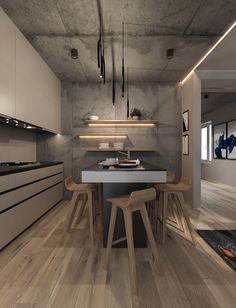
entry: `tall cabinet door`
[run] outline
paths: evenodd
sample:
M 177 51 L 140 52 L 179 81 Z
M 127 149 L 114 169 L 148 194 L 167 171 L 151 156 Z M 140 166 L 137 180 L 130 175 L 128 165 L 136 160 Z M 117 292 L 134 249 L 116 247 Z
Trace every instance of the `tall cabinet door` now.
M 59 118 L 60 114 L 58 108 L 60 108 L 60 82 L 48 66 L 41 57 L 27 40 L 21 32 L 17 28 L 16 33 L 16 117 L 21 120 L 30 123 L 35 124 L 41 127 L 54 131 L 60 131 L 60 123 Z
M 0 114 L 6 115 L 10 116 L 15 117 L 15 26 L 2 9 L 0 7 L 0 69 Z

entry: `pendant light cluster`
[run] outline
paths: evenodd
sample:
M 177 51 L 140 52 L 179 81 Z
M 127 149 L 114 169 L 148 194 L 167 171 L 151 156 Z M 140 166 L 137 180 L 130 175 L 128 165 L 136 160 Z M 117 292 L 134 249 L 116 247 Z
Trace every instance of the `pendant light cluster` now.
M 122 22 L 122 97 L 124 97 L 125 87 L 125 69 L 124 52 L 124 22 Z M 126 99 L 127 115 L 127 119 L 129 119 L 130 106 L 129 101 L 129 69 L 127 66 L 127 75 L 126 82 L 127 94 Z
M 97 45 L 97 53 L 98 67 L 100 70 L 100 77 L 103 78 L 103 81 L 105 85 L 106 79 L 105 63 L 104 48 L 104 40 L 100 31 L 99 39 Z
M 125 76 L 124 61 L 124 21 L 122 24 L 122 97 L 124 97 L 124 92 Z
M 127 103 L 126 101 L 127 109 L 127 119 L 129 119 L 129 114 L 130 110 L 129 112 L 130 107 L 129 102 L 129 68 L 127 68 Z
M 99 38 L 97 44 L 97 61 L 98 67 L 100 70 L 100 77 L 103 78 L 103 81 L 105 85 L 106 79 L 105 61 L 104 48 L 104 42 L 103 29 L 103 25 L 101 9 L 100 1 L 97 0 L 98 11 L 99 19 Z

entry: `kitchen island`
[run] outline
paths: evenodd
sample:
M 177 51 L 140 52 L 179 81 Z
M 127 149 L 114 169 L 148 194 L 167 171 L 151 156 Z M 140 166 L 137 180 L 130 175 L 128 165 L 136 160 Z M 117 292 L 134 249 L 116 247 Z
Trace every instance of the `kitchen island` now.
M 103 209 L 103 247 L 106 247 L 109 227 L 111 205 L 106 199 L 126 194 L 129 194 L 133 191 L 147 188 L 149 186 L 153 183 L 166 183 L 166 170 L 141 161 L 141 164 L 134 168 L 122 168 L 112 167 L 105 169 L 100 164 L 95 164 L 87 168 L 82 171 L 82 183 L 97 183 L 101 184 Z M 145 230 L 139 212 L 133 212 L 134 238 L 134 243 L 135 247 L 146 247 L 147 243 Z M 118 209 L 114 235 L 114 240 L 121 237 L 124 237 L 125 233 L 123 216 L 122 211 Z M 126 242 L 114 245 L 113 247 L 126 247 Z

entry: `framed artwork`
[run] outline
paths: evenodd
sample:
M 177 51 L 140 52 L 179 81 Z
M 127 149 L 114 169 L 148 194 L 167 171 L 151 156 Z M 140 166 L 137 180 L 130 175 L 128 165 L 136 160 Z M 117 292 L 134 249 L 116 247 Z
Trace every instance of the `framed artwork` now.
M 189 155 L 189 135 L 187 134 L 185 135 L 183 135 L 182 138 L 182 151 L 183 155 Z
M 226 139 L 227 127 L 226 123 L 222 123 L 220 124 L 214 125 L 213 130 L 213 155 L 214 159 L 226 159 L 227 157 L 227 143 Z
M 226 123 L 228 124 L 227 131 L 227 158 L 230 159 L 236 159 L 236 120 Z
M 186 111 L 182 113 L 182 117 L 183 133 L 184 133 L 188 131 L 189 131 L 189 110 Z

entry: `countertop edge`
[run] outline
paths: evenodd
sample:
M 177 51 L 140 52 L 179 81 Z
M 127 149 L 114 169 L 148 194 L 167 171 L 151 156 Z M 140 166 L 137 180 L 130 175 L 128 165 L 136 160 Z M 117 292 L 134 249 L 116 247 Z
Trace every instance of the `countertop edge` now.
M 0 171 L 0 176 L 2 176 L 12 174 L 28 171 L 32 170 L 37 169 L 48 167 L 56 165 L 63 164 L 63 162 L 41 162 L 41 164 L 37 165 L 30 166 L 24 167 L 20 167 L 12 169 Z

